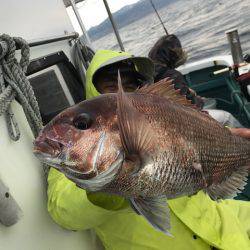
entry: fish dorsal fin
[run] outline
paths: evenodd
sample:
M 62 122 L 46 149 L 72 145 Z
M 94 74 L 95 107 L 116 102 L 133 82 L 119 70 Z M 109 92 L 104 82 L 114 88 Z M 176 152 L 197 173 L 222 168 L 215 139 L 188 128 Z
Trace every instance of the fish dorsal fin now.
M 118 123 L 122 145 L 127 155 L 128 156 L 135 155 L 135 156 L 145 152 L 149 152 L 152 147 L 153 137 L 153 129 L 146 120 L 144 114 L 138 111 L 133 105 L 132 100 L 123 90 L 121 82 L 120 74 L 118 71 L 118 82 L 117 105 L 117 109 Z
M 165 78 L 155 83 L 146 85 L 136 91 L 136 93 L 153 94 L 158 95 L 174 102 L 181 104 L 185 106 L 191 107 L 195 109 L 201 109 L 203 105 L 203 102 L 201 98 L 193 93 L 192 93 L 188 87 L 183 85 L 184 86 L 180 89 L 175 89 L 173 82 L 173 80 L 169 78 Z M 192 104 L 191 100 L 187 100 L 187 96 L 192 96 L 194 100 L 195 98 L 195 104 Z

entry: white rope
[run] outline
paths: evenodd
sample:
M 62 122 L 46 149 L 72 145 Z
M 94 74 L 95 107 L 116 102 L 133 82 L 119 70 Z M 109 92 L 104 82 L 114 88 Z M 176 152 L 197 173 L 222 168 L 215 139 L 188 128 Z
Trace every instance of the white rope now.
M 9 134 L 12 140 L 17 141 L 20 137 L 20 132 L 16 121 L 13 113 L 10 106 L 11 102 L 16 98 L 22 106 L 30 127 L 35 137 L 36 137 L 43 126 L 38 104 L 33 91 L 32 87 L 25 74 L 27 70 L 29 63 L 29 58 L 30 52 L 28 44 L 24 39 L 17 37 L 11 37 L 8 35 L 4 34 L 0 36 L 0 116 L 5 114 Z M 21 50 L 21 57 L 20 61 L 17 61 L 16 56 L 15 58 L 16 44 Z M 46 173 L 48 167 L 45 167 Z

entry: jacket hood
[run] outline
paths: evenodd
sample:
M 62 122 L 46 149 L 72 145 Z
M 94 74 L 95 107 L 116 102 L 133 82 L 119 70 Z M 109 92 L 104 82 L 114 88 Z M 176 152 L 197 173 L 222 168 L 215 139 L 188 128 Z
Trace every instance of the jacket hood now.
M 145 77 L 148 82 L 153 82 L 154 66 L 151 60 L 145 57 L 136 57 L 126 52 L 120 52 L 108 50 L 98 50 L 95 54 L 87 70 L 86 75 L 86 99 L 92 98 L 99 95 L 100 94 L 96 89 L 93 83 L 93 77 L 96 72 L 102 68 L 108 65 L 114 64 L 121 61 L 128 59 L 130 59 L 135 64 L 137 71 Z

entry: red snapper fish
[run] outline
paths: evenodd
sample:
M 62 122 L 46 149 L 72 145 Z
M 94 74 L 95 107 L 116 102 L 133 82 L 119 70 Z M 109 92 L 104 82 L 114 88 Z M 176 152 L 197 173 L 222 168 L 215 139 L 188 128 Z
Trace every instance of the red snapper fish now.
M 250 160 L 250 141 L 234 135 L 207 114 L 197 109 L 183 96 L 174 89 L 172 82 L 166 79 L 154 84 L 146 86 L 132 93 L 127 93 L 123 91 L 120 78 L 118 78 L 119 89 L 117 94 L 104 94 L 93 99 L 84 101 L 67 109 L 58 115 L 47 125 L 43 129 L 34 144 L 34 154 L 43 162 L 59 170 L 79 187 L 93 192 L 100 191 L 123 196 L 129 200 L 132 208 L 139 214 L 144 216 L 153 227 L 169 235 L 170 221 L 167 199 L 196 194 L 199 190 L 203 190 L 214 200 L 234 197 L 244 186 L 246 182 Z

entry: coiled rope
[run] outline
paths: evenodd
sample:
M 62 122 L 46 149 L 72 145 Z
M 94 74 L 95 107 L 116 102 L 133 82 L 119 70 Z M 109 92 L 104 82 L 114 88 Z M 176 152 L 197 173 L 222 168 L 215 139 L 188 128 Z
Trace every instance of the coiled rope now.
M 20 131 L 18 127 L 17 121 L 15 119 L 11 106 L 12 101 L 16 98 L 22 106 L 28 122 L 35 138 L 43 126 L 38 104 L 33 91 L 32 87 L 25 74 L 26 73 L 29 62 L 30 51 L 28 43 L 23 39 L 19 37 L 11 37 L 6 34 L 0 35 L 0 116 L 5 115 L 9 135 L 11 139 L 15 141 L 19 140 L 20 136 Z M 21 48 L 21 58 L 19 62 L 16 58 L 15 54 L 17 47 Z

